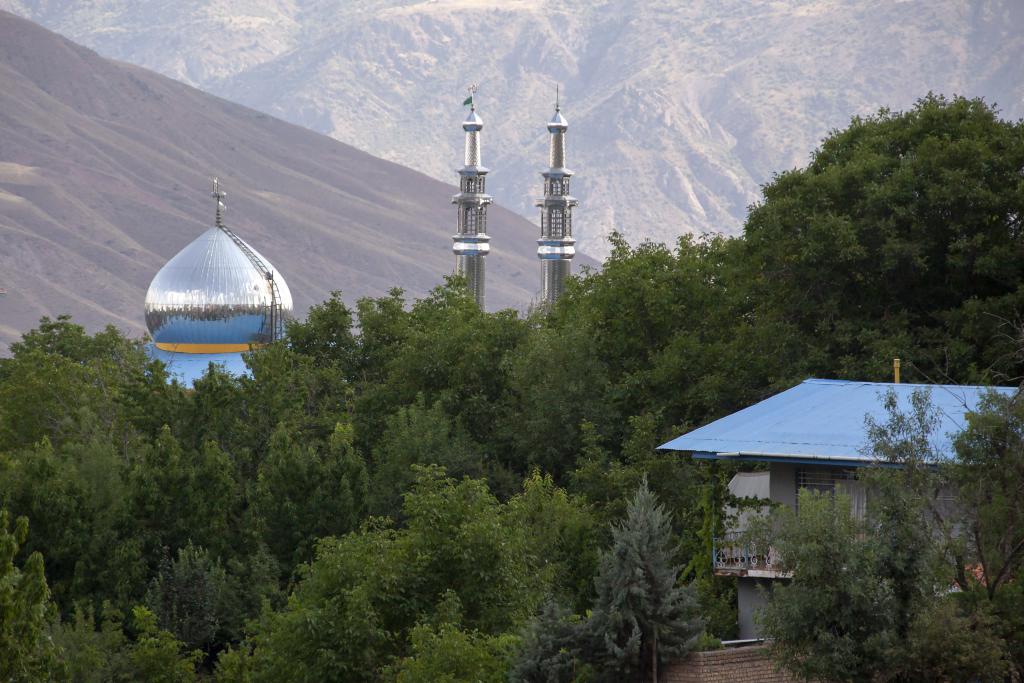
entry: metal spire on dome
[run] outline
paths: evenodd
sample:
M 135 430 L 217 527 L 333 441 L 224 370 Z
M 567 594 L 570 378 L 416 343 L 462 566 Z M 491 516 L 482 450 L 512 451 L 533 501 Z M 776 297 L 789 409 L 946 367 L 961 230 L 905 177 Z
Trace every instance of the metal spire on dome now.
M 220 190 L 219 182 L 219 178 L 214 177 L 212 183 L 213 187 L 212 196 L 216 201 L 215 224 L 218 228 L 224 229 L 223 217 L 223 213 L 225 210 L 225 206 L 223 202 L 227 195 L 227 193 Z
M 494 200 L 484 192 L 488 169 L 481 164 L 481 135 L 483 120 L 476 111 L 475 98 L 478 86 L 474 84 L 468 87 L 469 96 L 462 104 L 470 106 L 470 111 L 463 124 L 465 135 L 465 145 L 464 166 L 458 170 L 460 178 L 460 192 L 452 197 L 452 203 L 457 205 L 457 232 L 453 237 L 453 251 L 456 256 L 456 274 L 464 277 L 478 305 L 483 309 L 485 301 L 485 257 L 489 252 L 489 237 L 486 232 L 487 207 Z
M 569 194 L 572 171 L 565 167 L 565 135 L 569 124 L 560 111 L 560 89 L 556 86 L 555 114 L 546 126 L 550 136 L 549 170 L 542 173 L 544 180 L 544 197 L 535 203 L 541 210 L 541 235 L 538 241 L 538 257 L 541 261 L 542 279 L 542 300 L 549 305 L 554 303 L 564 290 L 564 283 L 571 271 L 571 260 L 575 254 L 575 241 L 572 235 L 572 210 L 579 202 Z
M 280 289 L 275 279 L 273 271 L 251 247 L 224 224 L 223 217 L 225 206 L 222 200 L 228 195 L 220 189 L 219 178 L 214 176 L 212 183 L 213 187 L 212 195 L 217 201 L 215 217 L 215 226 L 226 234 L 246 257 L 255 270 L 265 279 L 270 297 L 262 329 L 260 335 L 263 340 L 272 342 L 284 337 L 284 314 Z

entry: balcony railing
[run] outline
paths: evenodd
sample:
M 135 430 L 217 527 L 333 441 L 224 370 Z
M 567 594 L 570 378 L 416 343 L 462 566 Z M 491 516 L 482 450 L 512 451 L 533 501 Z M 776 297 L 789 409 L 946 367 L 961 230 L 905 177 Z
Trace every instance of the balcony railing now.
M 746 576 L 760 578 L 790 578 L 792 573 L 781 570 L 779 555 L 773 547 L 749 543 L 732 534 L 714 539 L 712 562 L 714 574 L 722 576 Z

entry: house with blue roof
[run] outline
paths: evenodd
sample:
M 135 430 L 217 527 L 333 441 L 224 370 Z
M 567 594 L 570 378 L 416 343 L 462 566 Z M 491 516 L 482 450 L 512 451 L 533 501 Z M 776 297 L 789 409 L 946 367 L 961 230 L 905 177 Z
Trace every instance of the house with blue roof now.
M 938 457 L 954 457 L 954 438 L 967 427 L 966 414 L 977 409 L 987 391 L 1013 394 L 1013 388 L 952 385 L 931 385 L 808 379 L 795 387 L 669 441 L 658 448 L 683 452 L 697 459 L 749 463 L 767 463 L 767 470 L 738 474 L 729 485 L 733 495 L 765 498 L 769 502 L 795 507 L 799 489 L 807 488 L 828 492 L 842 490 L 850 496 L 853 515 L 864 515 L 868 499 L 856 472 L 862 467 L 881 464 L 874 454 L 868 438 L 867 419 L 883 424 L 887 419 L 886 398 L 891 391 L 900 410 L 909 410 L 913 392 L 927 390 L 940 422 L 933 432 L 931 448 Z M 769 590 L 773 581 L 790 578 L 778 569 L 773 552 L 755 554 L 726 537 L 716 540 L 712 560 L 716 574 L 738 578 L 739 636 L 742 640 L 761 637 L 754 615 L 765 603 L 765 589 Z

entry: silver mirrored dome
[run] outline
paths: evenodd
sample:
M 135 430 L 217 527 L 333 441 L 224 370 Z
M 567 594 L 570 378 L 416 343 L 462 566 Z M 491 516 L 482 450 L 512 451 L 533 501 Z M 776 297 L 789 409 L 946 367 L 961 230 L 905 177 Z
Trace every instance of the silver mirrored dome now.
M 249 345 L 268 341 L 270 334 L 271 284 L 224 231 L 215 227 L 208 230 L 173 257 L 157 274 L 150 285 L 145 300 L 146 324 L 157 346 L 166 350 L 199 353 L 246 350 Z M 286 282 L 267 260 L 249 246 L 275 275 L 282 312 L 286 318 L 291 316 L 293 309 L 292 297 Z

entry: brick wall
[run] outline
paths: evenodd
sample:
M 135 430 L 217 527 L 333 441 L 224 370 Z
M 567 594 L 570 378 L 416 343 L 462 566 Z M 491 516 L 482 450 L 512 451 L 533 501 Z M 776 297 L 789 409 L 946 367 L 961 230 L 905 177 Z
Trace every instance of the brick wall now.
M 685 660 L 665 667 L 660 679 L 664 683 L 795 683 L 795 679 L 776 669 L 764 646 L 757 645 L 694 653 Z

